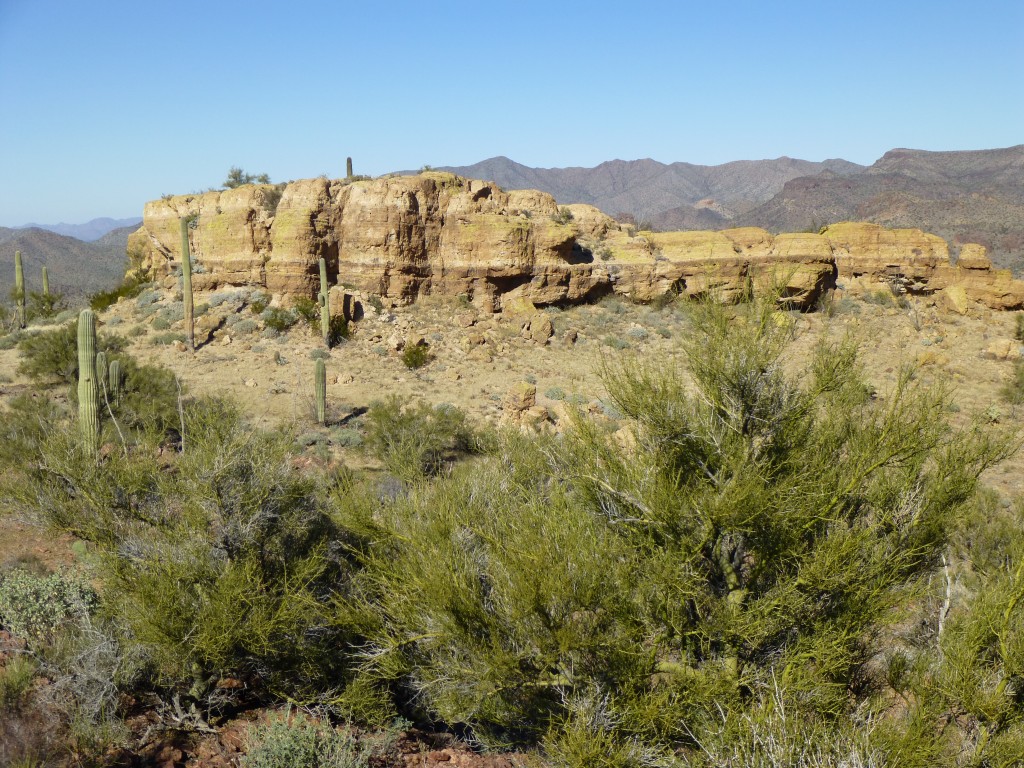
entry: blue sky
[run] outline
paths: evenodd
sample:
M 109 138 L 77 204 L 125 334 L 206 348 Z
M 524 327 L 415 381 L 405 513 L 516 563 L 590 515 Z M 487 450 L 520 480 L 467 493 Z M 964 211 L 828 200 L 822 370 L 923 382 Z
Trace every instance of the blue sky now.
M 1024 143 L 1024 4 L 1018 0 L 811 2 L 529 2 L 259 2 L 0 0 L 0 226 L 140 215 L 145 200 L 219 186 L 232 164 L 280 180 L 344 174 L 345 156 L 353 156 L 356 172 L 373 175 L 427 165 L 463 165 L 501 154 L 531 166 L 591 166 L 613 158 L 708 163 L 787 156 L 816 160 L 837 156 L 867 164 L 892 147 L 944 150 L 992 148 Z

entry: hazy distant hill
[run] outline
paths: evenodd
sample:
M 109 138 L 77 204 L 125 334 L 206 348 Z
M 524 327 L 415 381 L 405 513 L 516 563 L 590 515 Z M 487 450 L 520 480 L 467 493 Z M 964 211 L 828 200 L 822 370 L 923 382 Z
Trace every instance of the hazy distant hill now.
M 80 296 L 117 285 L 123 277 L 127 266 L 126 247 L 128 235 L 136 228 L 131 226 L 109 231 L 95 242 L 87 242 L 39 228 L 23 229 L 0 228 L 0 300 L 6 301 L 14 282 L 14 253 L 21 250 L 29 290 L 41 290 L 41 267 L 47 266 L 51 289 L 68 297 Z
M 32 223 L 13 228 L 20 230 L 33 228 L 45 230 L 72 237 L 88 242 L 97 240 L 114 230 L 127 227 L 137 228 L 141 223 L 141 217 L 135 217 L 124 219 L 115 219 L 103 217 L 92 220 L 83 224 L 68 224 L 64 223 L 52 224 L 38 224 Z
M 630 161 L 612 160 L 592 168 L 577 167 L 542 169 L 529 168 L 504 157 L 496 157 L 473 165 L 444 168 L 464 176 L 493 180 L 506 189 L 531 188 L 549 192 L 561 203 L 589 203 L 612 215 L 628 214 L 638 219 L 648 219 L 663 211 L 681 206 L 694 207 L 704 201 L 726 217 L 732 217 L 770 199 L 791 179 L 827 171 L 842 175 L 861 172 L 863 167 L 844 160 L 829 160 L 819 163 L 785 157 L 772 160 L 738 161 L 715 166 L 705 166 L 679 162 L 666 164 L 649 159 Z
M 1024 266 L 1024 145 L 1004 149 L 955 152 L 931 152 L 902 149 L 891 150 L 861 174 L 841 177 L 829 174 L 789 180 L 780 192 L 770 200 L 738 217 L 735 223 L 761 226 L 775 231 L 796 230 L 841 220 L 866 220 L 894 227 L 917 227 L 940 235 L 954 242 L 980 242 L 990 249 L 996 262 L 1017 268 Z M 669 221 L 667 216 L 656 220 L 661 224 Z
M 718 229 L 755 224 L 775 232 L 807 230 L 840 220 L 864 220 L 895 227 L 917 227 L 940 235 L 954 242 L 979 242 L 987 246 L 998 264 L 1024 270 L 1024 149 L 1024 145 L 1002 149 L 946 152 L 893 149 L 868 168 L 840 159 L 817 163 L 789 158 L 733 162 L 711 167 L 676 162 L 668 165 L 651 160 L 610 161 L 593 168 L 532 169 L 500 156 L 473 165 L 446 168 L 462 175 L 492 180 L 509 189 L 534 188 L 552 193 L 560 203 L 587 202 L 614 216 L 650 221 L 657 229 Z

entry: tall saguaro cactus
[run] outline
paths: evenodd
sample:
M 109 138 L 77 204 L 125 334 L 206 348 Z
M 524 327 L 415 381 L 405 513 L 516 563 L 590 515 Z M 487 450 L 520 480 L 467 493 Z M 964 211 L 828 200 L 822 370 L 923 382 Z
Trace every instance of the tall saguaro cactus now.
M 324 424 L 326 419 L 326 368 L 323 358 L 316 359 L 315 374 L 315 396 L 316 416 L 318 424 Z
M 350 180 L 353 176 L 353 162 L 351 157 L 347 157 L 346 162 L 346 178 Z
M 92 310 L 86 309 L 79 313 L 77 341 L 79 382 L 78 380 L 79 420 L 83 447 L 87 453 L 94 455 L 98 449 L 99 429 L 99 406 L 96 376 L 96 339 L 95 320 Z
M 330 347 L 330 330 L 331 320 L 330 316 L 329 295 L 326 260 L 322 256 L 319 260 L 320 282 L 320 291 L 318 295 L 318 303 L 320 307 L 321 332 L 325 346 Z
M 43 297 L 48 299 L 50 294 L 49 288 L 48 271 L 46 266 L 41 267 L 42 281 L 42 293 Z
M 189 226 L 194 217 L 182 217 L 180 221 L 181 238 L 184 320 L 187 344 L 190 351 L 194 351 L 194 305 L 192 289 L 192 275 L 188 231 Z
M 27 320 L 26 315 L 26 295 L 23 266 L 21 252 L 16 250 L 15 257 L 15 288 L 17 307 L 17 320 L 20 328 L 25 328 Z

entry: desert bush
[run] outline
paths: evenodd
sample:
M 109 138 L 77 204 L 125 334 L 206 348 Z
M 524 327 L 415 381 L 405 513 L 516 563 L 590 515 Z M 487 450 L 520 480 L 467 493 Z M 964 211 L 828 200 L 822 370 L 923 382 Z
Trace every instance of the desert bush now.
M 403 364 L 408 368 L 413 370 L 424 366 L 430 361 L 431 357 L 427 344 L 407 344 L 403 349 L 401 357 Z
M 305 322 L 313 332 L 319 334 L 320 328 L 320 308 L 317 302 L 305 296 L 299 296 L 293 303 L 292 309 L 297 314 L 299 319 Z
M 277 307 L 271 307 L 266 309 L 261 313 L 261 317 L 267 329 L 280 333 L 289 329 L 298 322 L 298 315 L 293 311 Z
M 558 209 L 557 213 L 552 214 L 551 218 L 554 222 L 562 225 L 566 225 L 570 223 L 574 220 L 574 216 L 571 210 L 567 206 L 563 206 Z
M 346 567 L 337 545 L 343 538 L 323 509 L 316 478 L 296 473 L 290 463 L 292 439 L 287 435 L 249 432 L 237 409 L 219 400 L 203 400 L 185 404 L 183 446 L 169 472 L 157 446 L 163 435 L 140 436 L 137 446 L 115 461 L 98 464 L 73 448 L 78 438 L 74 430 L 52 429 L 18 483 L 3 487 L 7 502 L 95 545 L 99 578 L 104 587 L 99 613 L 116 628 L 116 638 L 128 652 L 145 658 L 148 680 L 200 701 L 213 693 L 213 684 L 224 674 L 244 675 L 254 686 L 294 692 L 328 689 L 338 681 L 344 664 L 344 629 L 328 619 L 328 607 Z
M 151 328 L 156 331 L 164 331 L 169 329 L 171 325 L 170 321 L 158 315 L 151 323 Z
M 18 569 L 0 575 L 0 623 L 15 635 L 36 642 L 49 640 L 69 622 L 91 611 L 96 606 L 96 593 L 84 579 L 70 574 L 58 573 L 42 576 Z
M 447 462 L 459 453 L 472 450 L 476 444 L 476 438 L 463 411 L 451 405 L 432 406 L 422 401 L 414 404 L 407 404 L 399 396 L 392 396 L 384 400 L 372 403 L 366 417 L 366 440 L 370 448 L 393 474 L 406 478 L 437 474 Z
M 94 311 L 99 312 L 107 309 L 123 298 L 134 298 L 145 289 L 148 283 L 131 280 L 126 280 L 111 290 L 97 292 L 89 297 L 89 305 Z
M 1001 392 L 1003 399 L 1014 405 L 1019 405 L 1024 403 L 1024 362 L 1016 361 L 1014 365 L 1010 380 L 1003 385 Z
M 24 335 L 18 343 L 20 358 L 18 372 L 38 381 L 69 384 L 76 383 L 78 375 L 77 323 L 70 323 L 55 329 Z M 99 334 L 97 338 L 97 351 L 104 351 L 109 358 L 120 354 L 126 345 L 124 339 L 115 335 Z
M 313 768 L 368 768 L 372 760 L 386 751 L 382 746 L 360 742 L 352 734 L 332 728 L 327 724 L 313 720 L 300 713 L 293 713 L 287 708 L 283 713 L 271 716 L 265 724 L 257 725 L 250 731 L 248 748 L 241 764 L 247 768 L 290 768 L 295 765 Z
M 158 333 L 152 336 L 149 340 L 149 344 L 156 346 L 169 346 L 177 342 L 185 343 L 187 340 L 186 334 L 180 332 L 165 331 L 167 332 Z
M 724 717 L 733 733 L 778 691 L 791 723 L 767 726 L 789 745 L 780 754 L 798 758 L 802 723 L 820 723 L 822 735 L 849 736 L 859 706 L 871 707 L 872 658 L 886 650 L 882 637 L 902 616 L 948 545 L 954 522 L 973 496 L 979 473 L 1010 452 L 1011 443 L 988 430 L 951 431 L 945 423 L 946 394 L 903 375 L 884 399 L 873 400 L 858 373 L 855 350 L 848 342 L 825 342 L 802 375 L 784 375 L 780 360 L 791 338 L 790 320 L 767 301 L 739 308 L 698 305 L 685 349 L 689 380 L 674 368 L 633 359 L 607 368 L 603 376 L 613 406 L 631 422 L 634 445 L 581 418 L 557 443 L 509 437 L 486 459 L 401 495 L 378 512 L 382 533 L 364 557 L 371 621 L 360 680 L 395 693 L 424 717 L 466 726 L 492 745 L 544 739 L 564 758 L 588 743 L 601 743 L 612 764 L 640 764 L 713 744 Z M 896 765 L 899 751 L 929 753 L 927 729 L 911 730 L 919 741 L 871 744 Z M 1006 704 L 1015 718 L 1021 705 Z
M 65 304 L 63 294 L 53 293 L 44 294 L 40 292 L 30 291 L 28 295 L 27 308 L 27 315 L 30 320 L 47 319 L 53 318 L 64 309 Z
M 266 309 L 270 302 L 270 296 L 264 292 L 258 291 L 253 291 L 249 296 L 249 308 L 252 313 L 258 315 L 262 314 Z
M 22 654 L 10 656 L 0 670 L 0 712 L 10 709 L 19 707 L 26 699 L 38 670 L 38 666 L 30 656 Z

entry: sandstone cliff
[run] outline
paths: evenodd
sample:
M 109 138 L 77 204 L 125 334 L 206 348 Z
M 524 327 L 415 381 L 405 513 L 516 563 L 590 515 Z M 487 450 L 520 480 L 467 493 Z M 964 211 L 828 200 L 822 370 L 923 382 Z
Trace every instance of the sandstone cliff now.
M 898 290 L 926 294 L 957 286 L 970 298 L 996 308 L 1024 307 L 1024 282 L 1012 280 L 1008 272 L 993 270 L 981 246 L 965 246 L 954 266 L 945 240 L 916 230 L 888 230 L 872 224 L 842 223 L 820 233 L 774 234 L 752 227 L 713 232 L 635 232 L 588 205 L 557 206 L 553 197 L 538 191 L 504 191 L 494 184 L 436 171 L 418 175 L 353 181 L 320 178 L 281 185 L 248 185 L 233 190 L 167 198 L 145 204 L 143 225 L 128 241 L 134 270 L 155 277 L 170 275 L 180 262 L 179 217 L 198 213 L 197 225 L 190 230 L 190 246 L 196 266 L 193 282 L 200 289 L 229 285 L 257 285 L 282 296 L 315 295 L 320 257 L 327 260 L 330 281 L 403 304 L 428 294 L 464 295 L 483 310 L 496 311 L 512 303 L 546 304 L 583 301 L 612 291 L 644 302 L 668 293 L 732 295 L 773 286 L 794 306 L 809 306 L 823 290 L 838 285 L 852 290 L 887 284 Z

